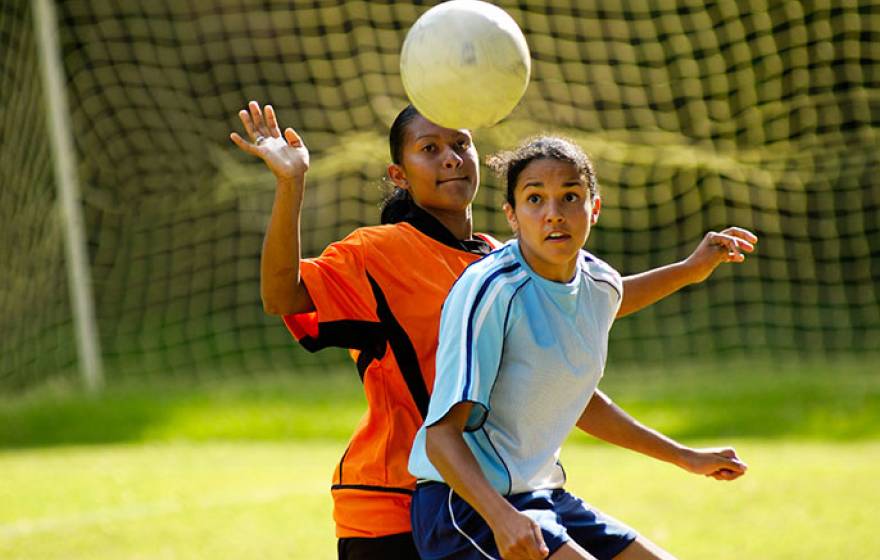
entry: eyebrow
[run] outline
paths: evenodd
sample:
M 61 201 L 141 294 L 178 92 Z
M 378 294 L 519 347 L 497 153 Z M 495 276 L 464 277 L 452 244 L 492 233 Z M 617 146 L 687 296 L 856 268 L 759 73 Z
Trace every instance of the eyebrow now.
M 539 187 L 543 188 L 544 184 L 541 180 L 535 179 L 529 181 L 522 185 L 522 188 L 531 187 Z M 583 181 L 579 180 L 573 180 L 567 182 L 562 185 L 564 187 L 586 187 L 586 185 Z
M 415 137 L 414 141 L 418 141 L 426 139 L 441 139 L 445 137 L 441 134 L 429 133 Z M 456 131 L 455 138 L 458 139 L 464 138 L 470 140 L 471 136 L 462 132 Z

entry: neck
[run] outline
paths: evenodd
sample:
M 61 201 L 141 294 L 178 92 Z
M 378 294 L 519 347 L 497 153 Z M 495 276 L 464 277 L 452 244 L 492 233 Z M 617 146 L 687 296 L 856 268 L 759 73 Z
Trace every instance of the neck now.
M 471 239 L 473 235 L 472 218 L 472 210 L 470 205 L 464 210 L 449 210 L 430 208 L 424 208 L 424 210 L 434 217 L 445 227 L 459 240 L 466 240 Z
M 573 279 L 577 268 L 577 255 L 569 261 L 565 263 L 552 263 L 542 259 L 520 240 L 519 243 L 519 249 L 525 261 L 534 272 L 545 279 L 561 283 L 568 283 Z

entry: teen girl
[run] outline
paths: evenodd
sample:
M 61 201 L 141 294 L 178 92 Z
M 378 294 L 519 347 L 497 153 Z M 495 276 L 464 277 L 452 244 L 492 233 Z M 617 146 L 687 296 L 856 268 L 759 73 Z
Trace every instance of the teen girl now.
M 580 149 L 564 139 L 544 136 L 489 161 L 507 180 L 507 201 L 503 208 L 517 238 L 467 269 L 454 285 L 443 307 L 436 378 L 426 422 L 415 437 L 409 470 L 420 479 L 412 503 L 413 533 L 422 559 L 545 558 L 671 558 L 669 554 L 635 532 L 564 491 L 565 473 L 559 461 L 559 447 L 574 426 L 599 438 L 716 479 L 732 481 L 747 470 L 733 449 L 690 449 L 638 423 L 596 388 L 605 366 L 609 330 L 625 299 L 627 284 L 613 268 L 582 249 L 598 217 L 601 204 L 592 165 Z M 750 251 L 757 238 L 744 230 L 728 230 L 728 235 L 712 241 L 716 248 L 666 271 L 673 284 L 705 278 L 721 261 L 742 261 L 741 249 Z

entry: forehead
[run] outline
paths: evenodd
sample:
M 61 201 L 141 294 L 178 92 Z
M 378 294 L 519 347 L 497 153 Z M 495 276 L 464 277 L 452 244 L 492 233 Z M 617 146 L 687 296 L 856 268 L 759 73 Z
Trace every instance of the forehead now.
M 556 159 L 541 158 L 530 161 L 517 177 L 517 187 L 522 187 L 530 183 L 563 183 L 577 182 L 583 184 L 583 178 L 576 165 L 570 162 Z
M 407 142 L 413 142 L 426 137 L 453 138 L 458 138 L 463 135 L 470 138 L 470 131 L 466 129 L 452 129 L 443 127 L 432 122 L 420 115 L 416 115 L 408 124 L 406 128 L 406 136 Z

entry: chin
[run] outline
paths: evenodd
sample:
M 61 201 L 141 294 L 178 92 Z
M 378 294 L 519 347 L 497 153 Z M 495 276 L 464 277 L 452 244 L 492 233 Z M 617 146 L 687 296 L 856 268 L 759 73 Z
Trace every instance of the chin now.
M 476 195 L 476 189 L 462 189 L 452 192 L 448 192 L 444 198 L 447 206 L 451 209 L 464 209 L 471 205 Z

